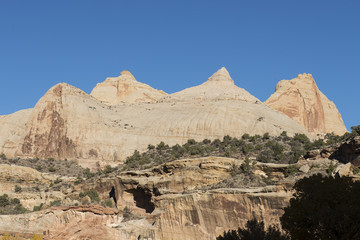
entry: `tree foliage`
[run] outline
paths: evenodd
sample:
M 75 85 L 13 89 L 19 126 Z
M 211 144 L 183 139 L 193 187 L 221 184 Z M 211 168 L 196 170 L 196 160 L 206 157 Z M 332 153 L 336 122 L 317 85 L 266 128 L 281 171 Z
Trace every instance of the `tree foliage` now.
M 319 239 L 323 240 L 332 239 L 342 240 L 349 239 L 360 239 L 360 206 L 359 202 L 360 196 L 360 182 L 353 182 L 351 178 L 347 177 L 338 178 L 334 178 L 330 176 L 323 176 L 319 174 L 310 177 L 301 179 L 295 184 L 294 188 L 296 192 L 290 201 L 290 205 L 284 209 L 284 214 L 281 218 L 282 227 L 288 232 L 293 240 L 313 239 L 315 240 Z
M 222 236 L 219 236 L 215 239 L 220 240 L 287 240 L 288 238 L 279 231 L 276 227 L 272 226 L 270 226 L 265 232 L 265 227 L 263 222 L 259 222 L 255 219 L 251 220 L 249 220 L 246 224 L 246 229 L 238 228 L 237 232 L 236 230 L 229 230 L 228 232 L 224 232 Z

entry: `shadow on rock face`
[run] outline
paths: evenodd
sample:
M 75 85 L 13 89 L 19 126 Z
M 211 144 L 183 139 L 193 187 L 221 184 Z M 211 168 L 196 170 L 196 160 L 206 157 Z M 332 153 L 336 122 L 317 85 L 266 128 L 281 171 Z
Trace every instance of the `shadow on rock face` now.
M 144 189 L 138 186 L 136 189 L 132 189 L 126 190 L 126 192 L 131 193 L 136 203 L 137 208 L 138 207 L 146 210 L 146 213 L 151 213 L 154 211 L 155 207 L 154 203 L 151 202 L 152 194 L 148 191 L 145 190 L 147 189 Z

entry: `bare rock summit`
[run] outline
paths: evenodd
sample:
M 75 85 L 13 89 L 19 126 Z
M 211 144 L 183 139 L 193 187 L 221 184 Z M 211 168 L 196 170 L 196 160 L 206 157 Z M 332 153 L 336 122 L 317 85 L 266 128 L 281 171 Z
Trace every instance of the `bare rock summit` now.
M 168 94 L 160 90 L 155 89 L 146 84 L 138 82 L 134 77 L 129 71 L 122 71 L 120 76 L 111 78 L 107 78 L 104 82 L 97 84 L 95 88 L 92 91 L 90 95 L 103 102 L 109 104 L 118 104 L 123 102 L 128 103 L 151 102 L 155 102 Z
M 338 135 L 342 135 L 347 131 L 341 116 L 334 103 L 327 98 L 318 88 L 311 74 L 299 74 L 298 77 L 291 80 L 283 80 L 277 83 L 275 92 L 264 102 L 269 106 L 285 114 L 299 123 L 307 129 L 307 131 L 313 135 L 331 133 L 333 132 Z
M 205 100 L 238 100 L 255 103 L 261 103 L 258 99 L 242 88 L 237 87 L 224 66 L 215 73 L 204 83 L 198 86 L 192 87 L 170 95 L 166 99 L 169 101 L 182 101 Z

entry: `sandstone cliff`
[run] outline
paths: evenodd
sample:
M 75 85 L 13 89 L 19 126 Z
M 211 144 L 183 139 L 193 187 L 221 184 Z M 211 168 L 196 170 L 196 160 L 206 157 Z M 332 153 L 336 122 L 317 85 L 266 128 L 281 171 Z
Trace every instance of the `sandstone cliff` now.
M 103 102 L 110 104 L 118 104 L 122 102 L 130 103 L 149 102 L 155 102 L 161 98 L 167 95 L 165 92 L 154 89 L 148 85 L 143 83 L 138 82 L 134 77 L 129 71 L 123 71 L 120 76 L 112 78 L 108 78 L 103 82 L 98 84 L 92 91 L 90 95 Z
M 342 135 L 347 131 L 341 116 L 334 103 L 327 98 L 318 88 L 311 74 L 299 74 L 298 77 L 291 80 L 283 80 L 278 83 L 274 94 L 273 94 L 266 100 L 265 104 L 285 114 L 299 123 L 307 129 L 307 131 L 315 135 L 320 134 L 332 133 L 333 132 L 338 135 Z
M 241 173 L 235 176 L 231 173 L 235 168 L 239 168 L 244 161 L 240 159 L 217 157 L 205 157 L 203 158 L 183 159 L 165 163 L 145 170 L 129 171 L 124 171 L 105 176 L 91 178 L 77 185 L 73 184 L 74 179 L 63 178 L 62 187 L 53 187 L 50 191 L 46 184 L 48 180 L 43 178 L 41 174 L 33 170 L 26 170 L 25 174 L 20 174 L 22 167 L 16 170 L 16 166 L 7 167 L 1 174 L 6 173 L 11 170 L 15 172 L 14 179 L 9 179 L 5 176 L 0 181 L 16 182 L 22 185 L 24 190 L 21 194 L 15 193 L 22 203 L 27 201 L 30 189 L 25 187 L 30 183 L 36 183 L 35 177 L 41 179 L 41 192 L 33 194 L 34 199 L 32 204 L 48 203 L 48 198 L 54 197 L 71 206 L 53 207 L 36 212 L 17 215 L 0 215 L 0 234 L 8 232 L 17 234 L 30 236 L 35 233 L 44 235 L 44 239 L 60 240 L 67 239 L 92 239 L 105 240 L 109 239 L 144 240 L 213 240 L 225 230 L 243 227 L 249 219 L 256 218 L 263 221 L 266 225 L 279 224 L 279 218 L 292 195 L 291 186 L 300 178 L 319 172 L 325 173 L 331 161 L 323 158 L 302 160 L 296 165 L 302 169 L 307 166 L 307 171 L 297 173 L 293 176 L 285 177 L 284 171 L 291 165 L 285 164 L 255 163 L 252 175 Z M 102 201 L 109 198 L 109 192 L 113 187 L 117 201 L 117 209 L 110 208 L 97 205 L 87 205 L 73 206 L 79 201 L 79 193 L 94 188 Z M 235 186 L 224 186 L 218 187 L 217 183 L 231 181 L 232 177 L 240 179 Z M 241 180 L 249 178 L 252 182 Z M 32 205 L 28 202 L 30 210 Z M 19 183 L 21 179 L 26 181 Z
M 296 133 L 309 134 L 302 126 L 283 114 L 261 103 L 244 90 L 236 87 L 225 69 L 221 69 L 204 84 L 191 90 L 177 93 L 170 98 L 156 103 L 142 103 L 132 104 L 126 103 L 111 105 L 104 103 L 76 88 L 64 83 L 59 84 L 51 88 L 39 101 L 33 109 L 0 118 L 0 132 L 5 132 L 0 137 L 0 153 L 4 153 L 9 157 L 31 157 L 65 159 L 76 159 L 84 166 L 95 167 L 96 164 L 115 164 L 122 161 L 136 150 L 143 151 L 150 144 L 157 144 L 162 141 L 166 142 L 170 145 L 181 144 L 192 138 L 198 141 L 208 138 L 210 139 L 221 138 L 226 135 L 240 137 L 245 133 L 257 134 L 261 135 L 268 131 L 271 135 L 278 135 L 283 131 L 287 131 L 290 136 Z M 198 93 L 199 89 L 205 89 L 205 97 L 194 101 L 193 97 Z M 13 119 L 22 119 L 14 124 Z M 180 100 L 174 99 L 180 96 Z

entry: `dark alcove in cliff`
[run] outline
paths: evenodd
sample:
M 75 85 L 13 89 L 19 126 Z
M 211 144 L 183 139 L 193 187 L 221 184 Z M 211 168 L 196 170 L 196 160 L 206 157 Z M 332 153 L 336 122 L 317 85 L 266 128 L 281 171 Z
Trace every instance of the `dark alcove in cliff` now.
M 135 201 L 137 207 L 142 208 L 146 210 L 146 213 L 151 213 L 154 211 L 155 207 L 154 203 L 151 202 L 152 194 L 146 188 L 146 190 L 140 187 L 135 188 L 137 189 L 130 189 L 125 191 L 132 194 Z

